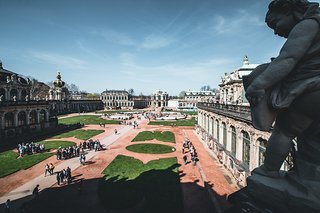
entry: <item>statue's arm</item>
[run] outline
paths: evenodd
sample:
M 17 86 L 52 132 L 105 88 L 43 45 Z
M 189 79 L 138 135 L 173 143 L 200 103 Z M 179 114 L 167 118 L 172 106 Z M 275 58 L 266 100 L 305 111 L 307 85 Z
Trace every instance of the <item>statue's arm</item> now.
M 254 80 L 251 86 L 256 89 L 266 89 L 285 78 L 293 69 L 299 60 L 303 57 L 310 47 L 313 41 L 319 30 L 319 26 L 318 22 L 312 19 L 307 19 L 298 23 L 291 31 L 287 40 L 283 46 L 278 57 L 273 60 L 265 71 L 258 77 Z

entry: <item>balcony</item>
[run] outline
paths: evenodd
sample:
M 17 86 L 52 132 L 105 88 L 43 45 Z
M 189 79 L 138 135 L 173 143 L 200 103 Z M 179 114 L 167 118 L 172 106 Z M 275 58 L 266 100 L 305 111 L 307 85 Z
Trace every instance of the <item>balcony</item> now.
M 199 102 L 197 105 L 198 109 L 204 110 L 210 112 L 211 112 L 238 120 L 246 123 L 251 124 L 251 115 L 250 108 L 249 106 L 233 105 L 227 105 L 214 103 Z

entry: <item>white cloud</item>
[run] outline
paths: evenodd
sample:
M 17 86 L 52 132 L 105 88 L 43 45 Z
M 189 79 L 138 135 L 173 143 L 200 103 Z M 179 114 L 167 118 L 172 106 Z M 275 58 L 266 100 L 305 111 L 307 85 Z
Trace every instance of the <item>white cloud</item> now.
M 122 45 L 129 46 L 135 46 L 136 44 L 136 43 L 128 34 L 110 29 L 91 29 L 90 32 L 92 34 L 103 37 L 105 40 L 114 42 L 115 43 Z
M 142 48 L 147 49 L 157 49 L 161 48 L 166 47 L 172 44 L 177 40 L 169 36 L 162 35 L 150 34 L 144 40 L 139 46 Z
M 43 62 L 52 64 L 56 66 L 61 69 L 62 68 L 69 68 L 82 69 L 86 69 L 87 62 L 80 59 L 75 58 L 70 56 L 63 55 L 52 53 L 37 51 L 30 51 L 31 57 L 32 57 Z
M 211 28 L 210 26 L 205 30 L 211 34 L 229 34 L 233 33 L 233 34 L 241 32 L 246 33 L 250 33 L 249 28 L 252 26 L 264 26 L 264 20 L 260 17 L 254 14 L 253 14 L 246 10 L 237 10 L 234 15 L 235 16 L 230 17 L 226 17 L 221 15 L 217 15 L 212 18 L 211 23 Z M 204 29 L 204 27 L 201 28 Z

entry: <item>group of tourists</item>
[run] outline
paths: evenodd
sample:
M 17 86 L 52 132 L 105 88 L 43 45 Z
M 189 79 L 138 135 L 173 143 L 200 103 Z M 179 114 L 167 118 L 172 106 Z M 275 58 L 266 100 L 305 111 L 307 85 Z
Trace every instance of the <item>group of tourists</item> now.
M 95 140 L 90 139 L 90 140 L 82 142 L 78 145 L 71 146 L 66 148 L 63 148 L 59 147 L 56 153 L 57 159 L 60 160 L 64 160 L 69 159 L 75 157 L 79 157 L 80 155 L 80 153 L 84 152 L 85 149 L 100 151 L 103 147 L 99 140 Z
M 193 165 L 196 165 L 196 163 L 198 160 L 198 156 L 196 150 L 191 141 L 187 138 L 186 138 L 183 143 L 182 151 L 183 155 L 184 153 L 183 160 L 186 165 L 188 162 L 188 158 L 186 154 L 185 153 L 187 148 L 190 154 L 191 161 Z
M 40 144 L 31 142 L 32 143 L 24 143 L 18 144 L 17 149 L 18 152 L 20 157 L 24 157 L 22 156 L 27 155 L 37 153 L 41 153 L 45 151 L 45 147 L 44 144 Z
M 70 167 L 67 167 L 67 168 L 57 172 L 56 175 L 57 184 L 59 185 L 63 183 L 65 183 L 70 184 L 72 180 L 71 170 Z

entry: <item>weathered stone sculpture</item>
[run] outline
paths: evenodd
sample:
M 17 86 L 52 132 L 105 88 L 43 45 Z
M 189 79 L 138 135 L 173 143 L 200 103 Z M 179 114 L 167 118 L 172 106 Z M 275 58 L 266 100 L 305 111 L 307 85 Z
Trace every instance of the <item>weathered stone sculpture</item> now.
M 278 56 L 268 64 L 257 67 L 250 76 L 244 78 L 244 86 L 246 90 L 246 96 L 251 105 L 253 126 L 261 130 L 268 130 L 275 121 L 271 136 L 268 141 L 264 165 L 252 171 L 252 176 L 247 179 L 248 185 L 246 189 L 248 195 L 258 202 L 277 212 L 320 212 L 320 25 L 319 4 L 309 2 L 305 0 L 275 0 L 270 3 L 268 12 L 266 16 L 266 24 L 278 35 L 287 39 Z M 282 165 L 292 148 L 292 139 L 297 141 L 298 150 L 295 154 L 294 167 L 289 172 L 279 171 Z

